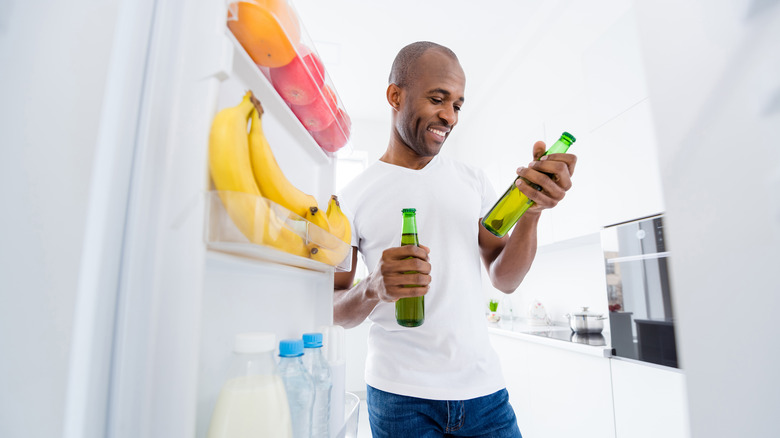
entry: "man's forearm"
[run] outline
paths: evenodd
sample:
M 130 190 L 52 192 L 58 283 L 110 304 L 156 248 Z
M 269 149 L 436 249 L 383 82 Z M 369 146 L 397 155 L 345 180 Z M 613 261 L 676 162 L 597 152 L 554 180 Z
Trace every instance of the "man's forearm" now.
M 334 311 L 333 317 L 334 319 L 334 324 L 349 328 L 354 327 L 363 322 L 379 302 L 378 295 L 371 290 L 370 285 L 372 276 L 370 274 L 366 279 L 362 280 L 352 287 L 348 289 L 334 289 L 333 307 Z
M 537 227 L 541 212 L 527 211 L 518 222 L 501 252 L 491 265 L 489 274 L 493 286 L 505 293 L 512 293 L 520 284 L 529 270 L 535 257 L 537 246 Z

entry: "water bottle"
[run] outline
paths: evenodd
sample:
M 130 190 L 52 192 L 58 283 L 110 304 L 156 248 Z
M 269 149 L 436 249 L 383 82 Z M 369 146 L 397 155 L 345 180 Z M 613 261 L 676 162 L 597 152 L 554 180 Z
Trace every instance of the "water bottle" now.
M 304 354 L 303 359 L 306 368 L 313 378 L 315 391 L 313 414 L 312 415 L 312 438 L 328 438 L 330 434 L 330 428 L 329 424 L 330 416 L 330 396 L 332 385 L 330 367 L 322 353 L 322 333 L 303 333 Z
M 302 361 L 303 351 L 303 341 L 299 339 L 281 341 L 279 347 L 279 371 L 286 390 L 292 424 L 293 438 L 311 438 L 312 414 L 314 399 L 314 383 L 310 374 L 304 366 Z
M 323 333 L 323 355 L 330 366 L 332 385 L 330 401 L 330 425 L 331 437 L 336 437 L 343 428 L 345 421 L 345 382 L 346 378 L 345 335 L 345 331 L 343 327 L 338 325 L 331 325 L 329 326 L 322 326 L 318 329 Z
M 227 438 L 239 436 L 270 436 L 284 438 L 293 437 L 289 407 L 284 384 L 278 373 L 276 363 L 273 356 L 276 342 L 275 335 L 270 333 L 243 333 L 236 336 L 231 367 L 226 380 L 219 394 L 217 402 L 213 411 L 206 438 Z

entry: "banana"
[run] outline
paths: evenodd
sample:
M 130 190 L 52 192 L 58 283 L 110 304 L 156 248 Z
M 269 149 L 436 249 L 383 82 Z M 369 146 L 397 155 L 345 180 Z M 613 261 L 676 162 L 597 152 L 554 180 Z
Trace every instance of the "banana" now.
M 327 218 L 325 213 L 321 211 L 318 207 L 314 206 L 309 208 L 304 216 L 305 219 L 324 230 L 329 232 L 330 228 L 330 225 Z
M 351 252 L 351 246 L 345 245 L 334 236 L 328 234 L 326 235 L 331 237 L 325 237 L 323 240 L 327 242 L 320 245 L 307 245 L 310 257 L 314 260 L 333 266 L 337 266 L 341 264 Z M 327 247 L 334 244 L 338 246 Z
M 328 233 L 319 232 L 314 236 L 316 244 L 310 243 L 308 246 L 312 259 L 335 266 L 341 263 L 351 252 L 351 226 L 347 217 L 341 210 L 336 196 L 332 194 L 326 213 L 330 228 Z
M 341 209 L 336 195 L 332 195 L 329 201 L 326 214 L 330 227 L 330 233 L 336 236 L 349 245 L 351 245 L 351 225 L 348 219 Z
M 327 231 L 329 227 L 325 216 L 319 211 L 315 197 L 305 193 L 293 185 L 284 175 L 275 158 L 263 131 L 261 118 L 263 113 L 262 105 L 256 98 L 251 97 L 256 110 L 252 115 L 252 123 L 249 134 L 249 149 L 251 165 L 256 183 L 264 197 L 286 208 L 296 214 L 309 220 Z
M 255 182 L 249 157 L 249 148 L 247 134 L 247 124 L 250 114 L 254 112 L 254 107 L 250 99 L 251 94 L 247 93 L 239 105 L 219 111 L 212 122 L 209 138 L 209 164 L 211 177 L 228 214 L 240 231 L 253 243 L 261 243 L 265 226 L 265 218 L 264 211 L 267 207 Z
M 310 251 L 306 246 L 302 237 L 284 225 L 284 220 L 280 218 L 262 195 L 255 180 L 250 160 L 247 124 L 250 117 L 256 112 L 250 91 L 238 106 L 221 110 L 213 119 L 209 140 L 209 163 L 211 176 L 215 187 L 229 216 L 241 232 L 253 243 L 267 245 L 286 252 L 308 258 Z
M 268 213 L 268 219 L 263 236 L 263 242 L 268 245 L 285 252 L 303 257 L 309 257 L 309 250 L 306 245 L 303 238 L 289 227 L 287 221 L 275 213 L 273 208 L 269 208 Z

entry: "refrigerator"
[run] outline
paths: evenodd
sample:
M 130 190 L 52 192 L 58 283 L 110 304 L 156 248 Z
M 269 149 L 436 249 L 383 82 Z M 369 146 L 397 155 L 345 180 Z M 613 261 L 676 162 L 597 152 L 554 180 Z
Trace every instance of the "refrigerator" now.
M 124 437 L 203 437 L 229 363 L 235 333 L 251 331 L 269 331 L 284 340 L 331 325 L 334 267 L 271 250 L 242 253 L 211 245 L 206 231 L 209 208 L 208 136 L 212 119 L 220 109 L 238 104 L 246 90 L 252 90 L 266 109 L 262 124 L 275 156 L 288 179 L 301 190 L 316 197 L 322 209 L 335 189 L 335 155 L 322 151 L 226 28 L 227 4 L 224 0 L 171 1 L 155 0 L 3 3 L 0 30 L 6 102 L 3 106 L 3 181 L 9 189 L 4 192 L 2 306 L 3 379 L 12 389 L 2 396 L 1 436 Z
M 670 257 L 671 282 L 679 363 L 686 375 L 691 437 L 715 436 L 780 436 L 780 429 L 773 415 L 780 403 L 780 394 L 767 388 L 777 388 L 780 351 L 775 336 L 774 311 L 780 304 L 777 271 L 780 259 L 780 150 L 771 138 L 780 126 L 780 21 L 780 1 L 715 1 L 689 0 L 685 1 L 636 1 L 638 22 L 659 148 L 659 160 L 666 204 L 665 229 Z

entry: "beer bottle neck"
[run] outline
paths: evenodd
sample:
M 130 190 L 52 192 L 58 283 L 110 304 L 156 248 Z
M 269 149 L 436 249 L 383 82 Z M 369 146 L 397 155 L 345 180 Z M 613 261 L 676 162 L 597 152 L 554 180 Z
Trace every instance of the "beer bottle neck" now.
M 576 141 L 574 137 L 569 134 L 564 132 L 561 136 L 548 150 L 545 154 L 546 155 L 557 153 L 566 153 L 570 146 Z
M 416 218 L 414 214 L 410 214 L 404 213 L 403 220 L 401 245 L 407 245 L 411 244 L 416 245 L 420 245 L 417 237 L 417 233 Z

